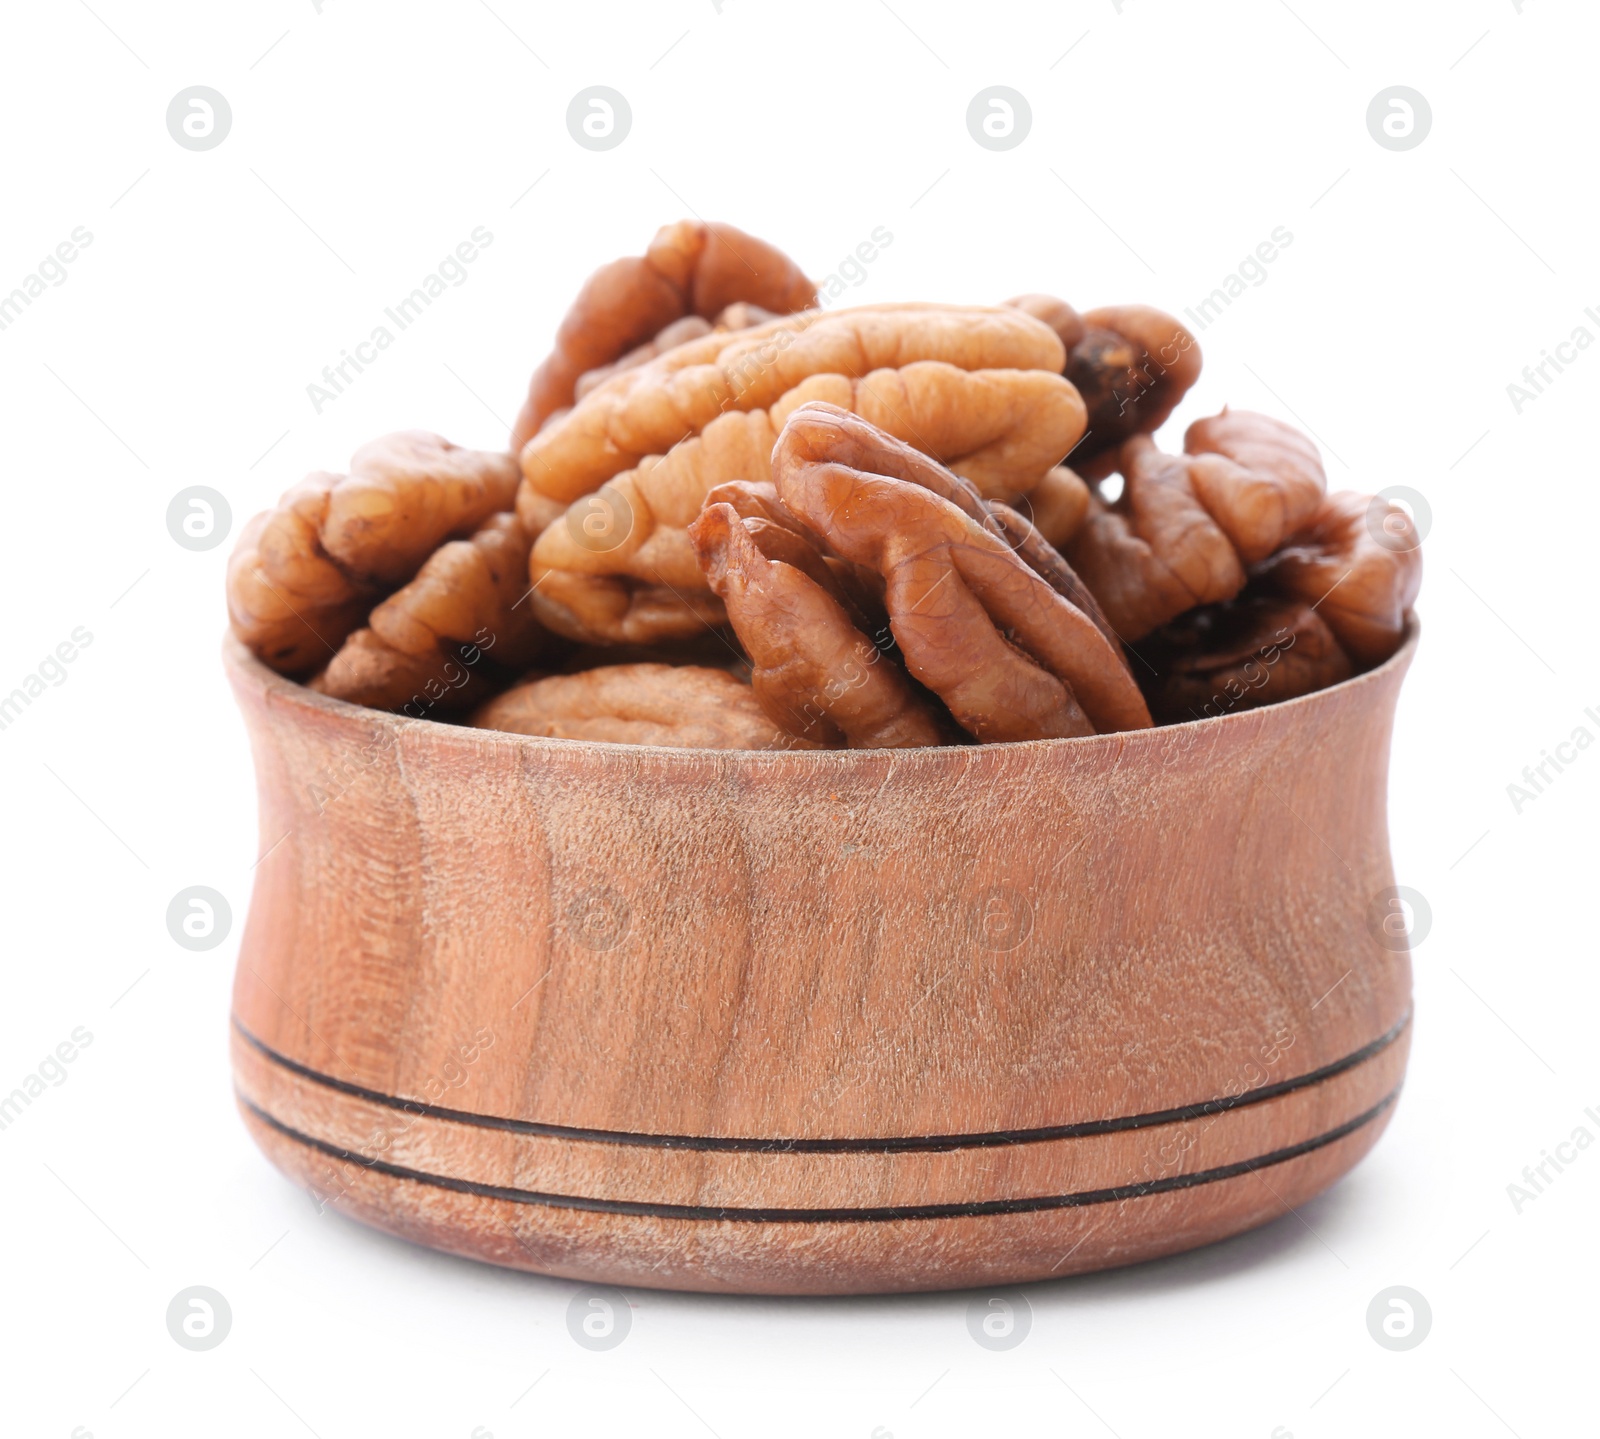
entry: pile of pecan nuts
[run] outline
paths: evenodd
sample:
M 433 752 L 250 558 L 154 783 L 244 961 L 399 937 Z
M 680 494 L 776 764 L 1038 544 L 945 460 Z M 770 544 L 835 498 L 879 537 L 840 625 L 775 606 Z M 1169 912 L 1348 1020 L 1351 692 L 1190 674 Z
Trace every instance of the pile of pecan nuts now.
M 820 309 L 814 286 L 782 252 L 727 225 L 683 222 L 661 229 L 645 254 L 604 265 L 582 288 L 532 382 L 507 452 L 468 451 L 426 432 L 399 432 L 361 448 L 344 474 L 313 473 L 243 531 L 227 572 L 232 630 L 263 662 L 325 694 L 361 705 L 533 735 L 719 749 L 907 747 L 1081 736 L 1225 714 L 1310 693 L 1384 660 L 1399 646 L 1421 578 L 1419 540 L 1408 513 L 1378 497 L 1328 492 L 1315 444 L 1281 420 L 1230 409 L 1188 425 L 1180 454 L 1152 441 L 1200 373 L 1199 345 L 1173 317 L 1140 305 L 1078 312 L 1060 299 L 1030 294 L 995 307 L 911 303 Z

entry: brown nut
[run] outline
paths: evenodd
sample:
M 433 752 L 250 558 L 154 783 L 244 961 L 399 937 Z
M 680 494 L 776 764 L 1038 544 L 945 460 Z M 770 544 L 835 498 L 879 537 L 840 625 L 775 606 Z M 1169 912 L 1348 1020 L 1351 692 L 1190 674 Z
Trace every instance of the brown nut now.
M 726 332 L 747 329 L 778 318 L 774 313 L 754 304 L 739 302 L 727 307 L 711 320 L 695 315 L 688 315 L 666 326 L 651 339 L 610 364 L 586 371 L 575 384 L 574 399 L 580 399 L 618 372 L 639 367 L 676 346 L 718 331 Z
M 330 491 L 343 477 L 322 472 L 311 475 L 281 497 L 276 508 L 256 515 L 242 530 L 226 567 L 226 594 L 232 631 L 260 660 L 281 673 L 293 675 L 309 671 L 332 656 L 345 637 L 361 625 L 380 591 L 348 577 L 323 551 L 319 534 Z
M 1108 306 L 1081 314 L 1065 301 L 1046 294 L 1026 294 L 1005 302 L 1049 324 L 1063 342 L 1067 355 L 1064 372 L 1083 396 L 1087 412 L 1087 429 L 1071 458 L 1074 468 L 1090 478 L 1102 478 L 1115 468 L 1118 447 L 1135 433 L 1152 433 L 1162 425 L 1200 375 L 1202 356 L 1196 339 L 1179 321 L 1161 311 L 1142 305 Z
M 1091 618 L 1115 650 L 1119 644 L 1093 596 L 1057 550 L 1028 518 L 1008 504 L 985 498 L 970 480 L 939 463 L 919 447 L 888 446 L 870 428 L 834 438 L 831 449 L 837 461 L 875 470 L 927 489 L 950 503 L 1009 546 L 1031 568 L 1069 602 Z M 1054 467 L 1044 478 L 1078 485 L 1087 505 L 1087 487 L 1064 467 Z M 877 580 L 876 592 L 881 596 L 882 580 L 870 571 L 851 566 L 857 575 L 871 576 Z M 737 493 L 751 487 L 728 487 L 738 509 Z M 790 513 L 777 502 L 784 516 Z
M 1326 496 L 1317 511 L 1283 548 L 1256 569 L 1262 587 L 1314 606 L 1355 664 L 1362 666 L 1376 665 L 1394 653 L 1403 638 L 1407 617 L 1420 589 L 1422 572 L 1421 541 L 1410 515 L 1398 505 L 1377 497 L 1346 491 Z
M 748 301 L 736 301 L 723 309 L 715 318 L 713 328 L 718 330 L 733 331 L 748 329 L 780 318 L 782 313 Z
M 1061 551 L 1081 527 L 1089 514 L 1090 489 L 1075 472 L 1062 464 L 1050 469 L 1032 490 L 1012 503 L 1028 517 L 1051 546 Z
M 1066 557 L 1098 600 L 1113 630 L 1130 644 L 1190 608 L 1233 598 L 1244 586 L 1249 566 L 1271 554 L 1317 510 L 1325 480 L 1312 442 L 1288 425 L 1247 411 L 1226 411 L 1190 426 L 1184 455 L 1165 455 L 1147 436 L 1137 435 L 1124 444 L 1118 457 L 1124 477 L 1124 491 L 1113 505 L 1092 497 L 1088 518 L 1066 547 Z
M 585 283 L 560 326 L 552 354 L 536 369 L 512 435 L 511 448 L 518 452 L 552 412 L 573 404 L 576 381 L 586 372 L 613 363 L 681 317 L 696 315 L 709 320 L 737 301 L 749 301 L 779 315 L 807 309 L 817 304 L 815 286 L 779 250 L 727 224 L 683 220 L 660 229 L 643 256 L 620 259 L 600 268 Z
M 571 674 L 608 666 L 636 663 L 657 663 L 679 667 L 689 665 L 724 670 L 747 684 L 752 670 L 748 660 L 731 638 L 721 631 L 704 630 L 694 640 L 675 642 L 654 642 L 647 644 L 594 646 L 557 644 L 548 656 L 541 659 L 538 669 L 543 674 Z
M 456 713 L 480 703 L 494 693 L 499 680 L 469 646 L 453 652 L 441 649 L 422 655 L 408 654 L 390 647 L 369 628 L 363 627 L 351 633 L 329 664 L 306 682 L 310 689 L 344 701 L 419 718 L 437 717 Z
M 1255 564 L 1275 551 L 1315 513 L 1325 495 L 1326 477 L 1316 446 L 1308 436 L 1291 426 L 1255 413 L 1224 408 L 1218 415 L 1197 420 L 1185 431 L 1185 453 L 1198 457 L 1192 468 L 1197 493 L 1246 565 Z M 1227 464 L 1214 463 L 1210 456 L 1221 457 Z
M 1079 449 L 1071 456 L 1074 468 L 1092 478 L 1111 472 L 1118 447 L 1133 434 L 1151 434 L 1162 425 L 1201 374 L 1202 356 L 1196 338 L 1174 317 L 1143 305 L 1118 305 L 1092 310 L 1083 314 L 1084 334 L 1068 355 L 1065 373 L 1083 396 L 1088 413 L 1088 428 Z
M 472 715 L 470 722 L 475 727 L 557 738 L 688 748 L 755 750 L 819 747 L 790 735 L 768 719 L 750 687 L 721 669 L 644 663 L 602 667 L 576 674 L 552 676 L 524 683 L 495 698 Z
M 895 305 L 831 312 L 807 312 L 739 332 L 717 333 L 678 346 L 645 365 L 616 374 L 587 395 L 571 412 L 529 439 L 520 456 L 525 479 L 517 508 L 526 525 L 542 529 L 574 501 L 651 455 L 662 455 L 686 437 L 698 434 L 723 412 L 767 409 L 812 376 L 830 374 L 859 379 L 884 368 L 901 369 L 918 361 L 942 361 L 960 370 L 1061 370 L 1065 356 L 1059 340 L 1044 324 L 1016 310 L 917 305 Z M 1062 457 L 1054 453 L 1039 464 L 1033 479 Z M 995 460 L 1010 462 L 1002 450 Z
M 1164 724 L 1218 716 L 1283 701 L 1319 690 L 1349 677 L 1353 666 L 1328 625 L 1305 603 L 1247 592 L 1234 600 L 1193 609 L 1150 636 L 1139 653 L 1156 671 L 1144 677 L 1144 690 L 1157 723 Z
M 853 623 L 871 638 L 879 648 L 892 647 L 881 576 L 847 562 L 828 552 L 818 537 L 781 502 L 772 483 L 736 481 L 717 486 L 707 497 L 706 508 L 722 503 L 731 506 L 765 557 L 793 566 L 817 582 L 846 609 Z
M 834 580 L 820 551 L 791 527 L 759 517 L 743 520 L 731 503 L 710 503 L 688 531 L 713 588 L 726 605 L 731 623 L 753 664 L 752 687 L 765 712 L 789 734 L 831 747 L 868 748 L 929 746 L 945 742 L 935 706 L 859 628 L 860 618 Z
M 233 631 L 260 659 L 284 674 L 304 673 L 325 661 L 363 620 L 375 599 L 409 579 L 442 541 L 471 531 L 491 514 L 509 509 L 518 484 L 517 462 L 508 454 L 467 450 L 426 432 L 410 431 L 386 436 L 357 450 L 347 475 L 315 473 L 282 497 L 277 508 L 256 517 L 242 533 L 228 564 L 227 591 Z
M 617 373 L 640 366 L 677 346 L 711 333 L 716 327 L 708 320 L 696 315 L 687 315 L 667 325 L 652 338 L 611 363 L 598 366 L 583 373 L 574 385 L 574 401 L 579 400 Z M 551 415 L 566 413 L 569 407 L 564 407 Z
M 1068 472 L 1048 468 L 1081 429 L 1083 413 L 1071 385 L 1045 370 L 965 370 L 942 362 L 925 361 L 852 379 L 840 374 L 812 375 L 767 410 L 731 411 L 712 420 L 704 430 L 608 481 L 597 493 L 580 498 L 539 536 L 530 565 L 535 607 L 548 627 L 590 643 L 616 641 L 620 636 L 599 626 L 612 609 L 617 581 L 684 594 L 683 614 L 670 623 L 672 636 L 686 635 L 704 616 L 703 596 L 710 592 L 686 532 L 713 487 L 734 479 L 767 481 L 777 432 L 793 408 L 813 400 L 831 401 L 974 478 L 982 490 L 1011 498 L 1049 478 L 1079 487 L 1085 509 L 1088 491 Z M 557 585 L 548 583 L 556 571 L 563 572 Z
M 1051 295 L 1040 293 L 1030 293 L 1014 297 L 1004 303 L 1009 307 L 1018 309 L 1039 319 L 1051 327 L 1062 341 L 1068 356 L 1085 336 L 1087 328 L 1082 316 L 1067 302 Z
M 891 628 L 911 674 L 944 701 L 959 724 L 981 740 L 996 741 L 1068 736 L 1149 726 L 1148 710 L 1120 655 L 1090 617 L 1063 597 L 986 525 L 911 476 L 927 475 L 932 461 L 847 412 L 824 404 L 800 406 L 788 419 L 773 455 L 774 485 L 783 503 L 839 557 L 882 575 Z M 953 492 L 961 483 L 947 472 L 942 485 Z
M 624 577 L 587 575 L 555 568 L 541 574 L 531 600 L 539 621 L 552 631 L 586 645 L 645 645 L 690 641 L 706 630 L 723 630 L 728 622 L 722 603 L 698 581 L 691 592 L 665 584 L 646 584 Z
M 366 628 L 353 632 L 327 667 L 311 681 L 311 688 L 343 700 L 382 709 L 455 711 L 481 700 L 485 674 L 520 674 L 544 650 L 547 636 L 525 601 L 529 538 L 514 514 L 492 516 L 470 539 L 445 543 L 427 560 L 413 580 L 374 608 Z M 463 672 L 480 683 L 467 684 Z

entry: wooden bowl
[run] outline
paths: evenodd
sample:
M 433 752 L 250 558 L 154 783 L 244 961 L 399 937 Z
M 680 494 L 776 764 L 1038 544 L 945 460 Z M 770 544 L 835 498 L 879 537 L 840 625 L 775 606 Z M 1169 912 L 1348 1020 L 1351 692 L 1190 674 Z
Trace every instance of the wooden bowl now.
M 502 1265 L 618 1285 L 761 1293 L 848 1293 L 949 1288 L 1041 1279 L 1167 1255 L 1268 1222 L 1329 1186 L 1367 1152 L 1390 1119 L 1410 1036 L 1410 956 L 1389 930 L 1386 776 L 1393 710 L 1416 634 L 1391 661 L 1360 677 L 1294 702 L 1154 731 L 1057 741 L 893 752 L 761 753 L 672 750 L 538 739 L 401 718 L 329 700 L 269 672 L 230 639 L 225 661 L 253 741 L 262 851 L 234 989 L 233 1071 L 245 1123 L 274 1164 L 347 1215 L 420 1243 Z

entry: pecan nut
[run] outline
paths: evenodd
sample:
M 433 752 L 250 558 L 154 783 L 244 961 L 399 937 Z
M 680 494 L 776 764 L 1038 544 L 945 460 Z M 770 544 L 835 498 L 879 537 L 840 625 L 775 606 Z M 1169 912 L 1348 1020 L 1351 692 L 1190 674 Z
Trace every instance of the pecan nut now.
M 726 605 L 732 625 L 751 660 L 753 690 L 768 715 L 790 734 L 834 748 L 891 748 L 936 745 L 947 742 L 935 705 L 864 631 L 868 622 L 808 533 L 762 514 L 743 518 L 733 503 L 712 501 L 689 530 L 711 584 Z
M 963 482 L 916 450 L 880 432 L 855 415 L 824 404 L 808 404 L 791 413 L 773 455 L 774 486 L 780 499 L 838 558 L 882 576 L 889 625 L 911 675 L 943 700 L 958 723 L 980 740 L 1035 739 L 1148 727 L 1149 711 L 1120 654 L 1091 617 L 1068 600 L 990 527 L 941 493 L 958 491 Z
M 447 712 L 467 707 L 479 699 L 487 679 L 524 672 L 546 647 L 547 635 L 525 602 L 529 538 L 513 513 L 493 516 L 468 539 L 448 542 L 433 553 L 410 582 L 373 608 L 366 627 L 353 632 L 327 666 L 310 683 L 311 688 L 340 699 L 374 708 L 398 710 L 417 704 Z
M 412 431 L 385 436 L 356 451 L 348 474 L 315 473 L 285 494 L 275 509 L 257 516 L 242 533 L 228 564 L 227 593 L 233 631 L 259 658 L 284 674 L 305 673 L 325 661 L 363 621 L 375 600 L 412 577 L 425 560 L 445 539 L 469 533 L 491 515 L 510 508 L 520 478 L 515 459 L 508 454 L 467 450 L 426 432 Z
M 536 679 L 509 690 L 475 712 L 468 721 L 475 727 L 557 738 L 676 747 L 747 750 L 813 748 L 818 746 L 792 736 L 769 720 L 750 687 L 722 669 L 634 662 Z
M 1144 434 L 1125 441 L 1118 455 L 1125 488 L 1114 504 L 1091 496 L 1088 518 L 1066 546 L 1066 557 L 1097 598 L 1115 632 L 1131 644 L 1191 607 L 1231 599 L 1244 587 L 1250 565 L 1268 557 L 1316 512 L 1326 482 L 1313 443 L 1287 424 L 1250 412 L 1226 410 L 1189 426 L 1183 455 L 1165 454 Z
M 1157 431 L 1199 377 L 1202 361 L 1201 349 L 1191 332 L 1174 317 L 1145 305 L 1118 305 L 1099 308 L 1080 315 L 1066 302 L 1049 295 L 1029 294 L 1007 302 L 1052 326 L 1067 351 L 1064 373 L 1081 393 L 1087 410 L 1087 431 L 1071 457 L 1074 467 L 1089 478 L 1101 478 L 1115 468 L 1117 448 L 1132 435 Z
M 1410 610 L 1420 589 L 1422 572 L 1421 541 L 1411 516 L 1401 507 L 1382 498 L 1346 491 L 1328 495 L 1311 518 L 1286 545 L 1257 569 L 1258 580 L 1264 588 L 1315 607 L 1352 660 L 1360 666 L 1372 666 L 1390 657 L 1400 645 Z
M 595 494 L 580 498 L 538 536 L 530 566 L 534 605 L 549 628 L 581 640 L 600 643 L 645 637 L 633 609 L 616 610 L 615 598 L 637 587 L 681 596 L 675 620 L 664 607 L 653 612 L 670 626 L 660 637 L 686 637 L 709 618 L 704 599 L 710 592 L 686 530 L 713 488 L 734 479 L 761 483 L 770 478 L 772 450 L 785 418 L 799 405 L 820 399 L 847 409 L 974 479 L 982 491 L 1011 498 L 1051 480 L 1051 503 L 1059 510 L 1064 489 L 1068 507 L 1079 503 L 1070 486 L 1077 485 L 1085 511 L 1088 491 L 1069 472 L 1050 470 L 1052 462 L 1082 429 L 1082 409 L 1069 383 L 1046 370 L 964 370 L 944 362 L 924 361 L 854 379 L 840 374 L 812 375 L 768 410 L 733 411 L 717 416 L 699 433 L 607 481 Z
M 680 440 L 699 433 L 723 412 L 766 409 L 812 376 L 830 374 L 858 379 L 883 369 L 899 369 L 918 361 L 943 361 L 960 370 L 1046 370 L 1059 374 L 1065 361 L 1060 341 L 1047 326 L 1020 311 L 909 304 L 800 314 L 737 332 L 714 333 L 674 348 L 646 364 L 615 375 L 588 394 L 570 413 L 533 436 L 521 451 L 524 482 L 517 508 L 525 523 L 541 529 L 573 502 L 650 455 L 666 454 Z M 1062 457 L 1058 452 L 1039 465 L 1038 474 Z
M 774 247 L 729 225 L 684 220 L 660 229 L 643 257 L 627 257 L 603 266 L 587 280 L 559 327 L 553 352 L 535 371 L 511 437 L 511 449 L 518 452 L 551 414 L 573 403 L 576 383 L 586 372 L 610 365 L 681 318 L 692 315 L 710 319 L 737 301 L 748 301 L 779 315 L 807 309 L 816 304 L 816 288 L 790 259 Z
M 1353 666 L 1331 629 L 1307 603 L 1248 592 L 1229 602 L 1193 609 L 1153 634 L 1140 648 L 1140 656 L 1153 668 L 1143 685 L 1154 719 L 1161 724 L 1220 716 L 1300 697 L 1350 677 Z
M 614 374 L 643 365 L 669 350 L 711 333 L 743 330 L 779 318 L 774 312 L 747 302 L 735 302 L 710 320 L 697 315 L 688 315 L 666 326 L 651 339 L 613 362 L 585 372 L 575 384 L 574 400 L 580 400 Z

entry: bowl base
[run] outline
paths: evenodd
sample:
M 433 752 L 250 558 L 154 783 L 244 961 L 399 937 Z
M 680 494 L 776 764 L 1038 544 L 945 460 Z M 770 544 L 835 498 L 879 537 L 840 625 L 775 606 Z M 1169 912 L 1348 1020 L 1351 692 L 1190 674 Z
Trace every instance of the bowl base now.
M 839 1294 L 949 1289 L 1040 1280 L 1144 1261 L 1220 1240 L 1279 1217 L 1328 1187 L 1366 1154 L 1387 1124 L 1399 1091 L 1410 1040 L 1409 1016 L 1389 1033 L 1318 1071 L 1161 1115 L 1142 1115 L 1014 1135 L 948 1136 L 924 1139 L 783 1142 L 594 1134 L 449 1110 L 357 1088 L 285 1059 L 235 1025 L 234 1058 L 240 1108 L 253 1138 L 283 1172 L 346 1216 L 423 1245 L 495 1264 L 594 1283 L 713 1292 Z

